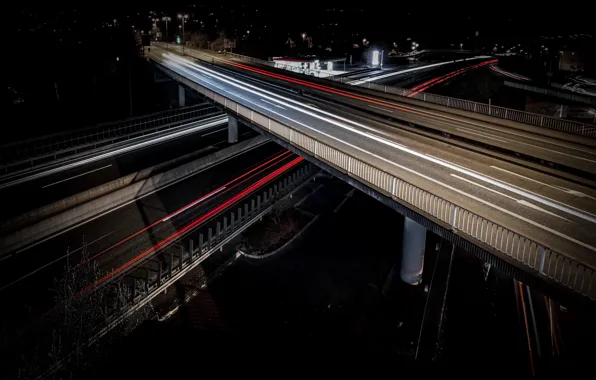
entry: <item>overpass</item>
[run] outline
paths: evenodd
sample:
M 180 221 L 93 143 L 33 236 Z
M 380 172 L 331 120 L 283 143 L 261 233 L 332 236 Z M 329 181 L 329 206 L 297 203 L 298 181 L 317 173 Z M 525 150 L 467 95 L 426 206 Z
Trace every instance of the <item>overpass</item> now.
M 240 64 L 217 55 L 189 49 L 184 52 L 197 61 L 186 59 L 153 45 L 147 56 L 164 72 L 184 85 L 201 93 L 228 111 L 231 116 L 257 128 L 285 146 L 399 211 L 407 217 L 402 268 L 402 279 L 416 283 L 420 277 L 425 228 L 491 261 L 497 257 L 514 267 L 593 299 L 596 298 L 596 238 L 591 232 L 596 221 L 596 193 L 593 189 L 596 157 L 596 141 L 585 137 L 421 102 L 412 99 L 380 98 L 367 93 L 347 91 L 315 81 L 298 79 Z M 449 129 L 465 139 L 446 138 Z

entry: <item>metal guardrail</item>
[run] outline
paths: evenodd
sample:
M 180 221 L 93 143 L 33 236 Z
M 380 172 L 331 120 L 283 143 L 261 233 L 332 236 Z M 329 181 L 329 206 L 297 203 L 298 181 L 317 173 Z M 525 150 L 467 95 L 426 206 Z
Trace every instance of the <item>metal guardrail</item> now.
M 198 84 L 163 66 L 159 66 L 166 74 L 194 89 L 234 113 L 297 147 L 304 152 L 337 168 L 370 187 L 377 189 L 387 196 L 406 205 L 413 210 L 434 221 L 456 234 L 464 236 L 482 249 L 495 253 L 504 255 L 524 266 L 529 272 L 560 284 L 592 299 L 596 299 L 596 270 L 553 250 L 518 233 L 504 227 L 466 209 L 379 169 L 363 161 L 334 148 L 280 121 L 255 111 Z
M 431 103 L 473 112 L 522 123 L 585 136 L 596 137 L 596 125 L 578 122 L 531 113 L 523 111 L 460 99 L 437 95 L 424 93 L 416 93 L 412 98 Z M 410 90 L 392 86 L 383 85 L 367 82 L 356 86 L 393 94 L 401 96 L 406 96 L 410 94 Z M 270 62 L 257 59 L 237 54 L 225 52 L 224 55 L 250 62 L 265 64 L 277 68 L 284 68 L 275 65 Z M 343 83 L 351 81 L 343 77 L 327 76 L 326 79 Z M 303 74 L 305 73 L 288 67 L 287 70 Z
M 383 85 L 367 82 L 356 86 L 375 90 L 400 96 L 411 96 L 411 98 L 430 103 L 495 117 L 503 119 L 565 132 L 585 136 L 596 137 L 596 125 L 578 122 L 536 114 L 518 110 L 465 100 L 427 93 L 423 92 L 412 95 L 410 90 L 392 86 Z M 335 81 L 345 82 L 344 78 L 339 78 L 329 77 L 328 79 Z
M 98 333 L 98 337 L 104 334 L 129 315 L 143 306 L 165 290 L 175 282 L 195 268 L 212 254 L 220 250 L 246 229 L 258 221 L 271 210 L 279 200 L 292 194 L 304 185 L 319 169 L 308 163 L 297 168 L 274 182 L 267 185 L 257 195 L 243 201 L 235 210 L 219 216 L 192 232 L 176 244 L 170 246 L 158 254 L 165 256 L 165 264 L 159 260 L 149 259 L 107 284 L 112 290 L 104 292 L 111 298 L 105 301 L 110 308 L 108 314 L 112 316 Z
M 71 155 L 98 148 L 142 135 L 146 133 L 173 128 L 192 121 L 219 113 L 217 109 L 211 105 L 203 104 L 161 112 L 117 122 L 106 123 L 79 129 L 9 144 L 0 147 L 0 174 L 29 167 L 45 162 L 51 161 Z
M 525 83 L 519 83 L 506 80 L 504 82 L 505 86 L 521 89 L 527 91 L 548 95 L 560 98 L 592 105 L 596 107 L 596 98 L 589 96 L 576 93 L 572 93 L 564 91 L 559 91 L 548 88 L 544 88 L 530 85 Z M 554 82 L 552 85 L 553 87 L 558 86 Z

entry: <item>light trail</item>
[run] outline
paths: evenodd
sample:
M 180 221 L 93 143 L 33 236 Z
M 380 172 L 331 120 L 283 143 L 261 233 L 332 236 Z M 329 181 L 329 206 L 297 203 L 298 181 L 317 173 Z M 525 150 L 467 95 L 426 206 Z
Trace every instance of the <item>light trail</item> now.
M 269 72 L 269 71 L 258 69 L 238 63 L 225 61 L 227 64 L 246 70 L 255 72 L 259 74 L 317 89 L 326 92 L 358 100 L 409 113 L 444 122 L 446 120 L 452 120 L 471 125 L 480 126 L 477 124 L 472 122 L 457 120 L 454 118 L 446 116 L 438 116 L 428 112 L 418 111 L 408 107 L 398 106 L 392 103 L 377 100 L 377 99 L 343 90 L 339 90 L 332 87 L 317 84 L 299 79 L 297 79 L 283 75 Z M 179 60 L 185 64 L 195 65 L 174 55 L 166 55 L 166 57 L 175 60 Z M 496 60 L 482 62 L 481 65 L 497 62 L 497 60 Z M 211 71 L 211 70 L 204 68 L 200 68 L 206 70 Z M 392 113 L 388 109 L 387 112 Z
M 111 250 L 159 224 L 164 222 L 184 211 L 225 190 L 229 190 L 267 169 L 274 165 L 281 160 L 288 157 L 291 152 L 286 150 L 286 151 L 271 158 L 248 171 L 207 194 L 184 206 L 163 218 L 158 220 L 133 234 L 107 248 L 87 259 L 81 262 L 71 269 L 73 271 L 88 262 Z M 239 180 L 244 179 L 243 182 Z
M 140 254 L 134 258 L 106 275 L 80 292 L 78 296 L 82 295 L 88 291 L 101 285 L 105 282 L 141 260 L 150 254 L 157 252 L 157 250 L 205 221 L 216 215 L 270 181 L 294 167 L 304 160 L 302 157 L 298 157 L 253 184 L 241 192 L 237 194 L 197 219 Z
M 502 69 L 501 69 L 494 65 L 490 66 L 490 68 L 491 70 L 503 75 L 510 77 L 517 80 L 524 81 L 529 81 L 530 79 L 526 77 L 516 74 L 508 72 Z
M 416 86 L 410 89 L 411 92 L 406 96 L 412 97 L 423 91 L 427 90 L 429 88 L 446 81 L 471 70 L 475 69 L 498 62 L 496 58 L 495 60 L 486 61 L 481 63 L 459 69 L 439 77 L 434 78 Z
M 475 56 L 477 57 L 466 58 L 452 61 L 442 62 L 420 66 L 412 68 L 381 75 L 353 81 L 347 83 L 351 85 L 357 85 L 372 81 L 378 80 L 393 76 L 428 68 L 434 67 L 461 62 L 478 59 L 483 59 L 490 58 L 490 56 Z
M 94 283 L 89 285 L 74 295 L 74 299 L 80 297 L 89 291 L 96 288 L 102 284 L 139 261 L 148 255 L 156 251 L 173 240 L 217 214 L 223 211 L 230 206 L 256 190 L 273 179 L 286 172 L 300 163 L 305 160 L 301 157 L 296 158 L 256 182 L 244 190 L 200 217 L 140 254 L 131 260 L 101 278 Z M 56 305 L 44 313 L 41 318 L 43 319 L 55 311 L 60 305 Z
M 176 132 L 164 135 L 159 135 L 163 132 L 155 132 L 134 138 L 133 140 L 157 134 L 157 137 L 142 141 L 132 145 L 128 145 L 117 149 L 85 158 L 57 167 L 6 182 L 0 184 L 0 189 L 6 188 L 58 173 L 112 157 L 167 141 L 181 137 L 222 124 L 226 123 L 228 119 L 226 115 L 204 124 L 204 120 L 188 123 L 195 126 L 184 129 L 180 129 L 189 125 L 183 125 L 176 128 Z M 17 172 L 12 177 L 20 174 Z
M 206 71 L 217 77 L 222 81 L 266 99 L 280 103 L 289 108 L 324 121 L 364 137 L 408 153 L 415 156 L 483 181 L 490 184 L 518 194 L 562 211 L 590 221 L 596 224 L 596 220 L 582 211 L 578 212 L 571 207 L 563 204 L 555 204 L 544 197 L 502 181 L 495 179 L 444 160 L 433 157 L 376 135 L 359 130 L 336 121 L 340 120 L 377 133 L 375 129 L 362 124 L 331 113 L 310 107 L 302 103 L 254 86 L 215 71 L 192 63 L 184 59 L 174 56 L 179 61 L 201 72 Z M 389 164 L 408 171 L 418 176 L 437 183 L 444 187 L 458 192 L 483 203 L 485 202 L 441 182 L 405 167 L 385 158 L 342 140 L 330 134 L 321 131 L 314 127 L 301 123 L 275 111 L 267 110 L 305 127 L 358 150 L 378 158 Z M 566 235 L 511 212 L 507 210 L 505 212 L 516 217 L 585 247 L 596 252 L 596 248 L 572 238 Z M 197 74 L 174 63 L 185 72 L 200 79 Z M 317 114 L 316 112 L 333 117 L 335 120 Z M 299 107 L 295 106 L 289 103 L 299 104 Z M 495 208 L 504 211 L 499 206 Z M 311 112 L 304 108 L 316 111 Z M 258 91 L 250 89 L 258 89 Z

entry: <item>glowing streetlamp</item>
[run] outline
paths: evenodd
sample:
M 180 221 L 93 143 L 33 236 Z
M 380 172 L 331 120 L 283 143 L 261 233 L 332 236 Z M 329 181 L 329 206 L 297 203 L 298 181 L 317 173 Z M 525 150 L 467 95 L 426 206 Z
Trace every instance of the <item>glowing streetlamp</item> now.
M 162 20 L 165 21 L 165 38 L 167 44 L 168 38 L 168 21 L 171 21 L 171 18 L 166 16 L 162 17 Z
M 185 20 L 189 18 L 188 14 L 183 14 L 185 15 L 179 14 L 177 16 L 180 20 L 181 18 L 182 23 L 181 28 L 182 26 L 182 49 L 184 55 L 184 43 L 185 45 L 184 36 L 184 28 Z

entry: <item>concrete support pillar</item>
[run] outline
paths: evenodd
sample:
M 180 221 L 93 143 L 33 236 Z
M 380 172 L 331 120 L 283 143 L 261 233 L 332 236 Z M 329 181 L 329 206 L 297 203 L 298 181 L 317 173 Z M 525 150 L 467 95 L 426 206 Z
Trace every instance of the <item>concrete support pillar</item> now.
M 228 120 L 228 143 L 234 143 L 238 142 L 238 119 L 232 116 L 229 116 Z
M 400 274 L 402 280 L 407 283 L 413 285 L 418 285 L 421 281 L 423 270 L 424 256 L 426 236 L 426 228 L 406 217 L 404 221 L 404 226 L 402 248 L 402 258 Z
M 185 105 L 185 89 L 183 86 L 179 85 L 178 86 L 178 102 L 179 107 L 184 107 Z

